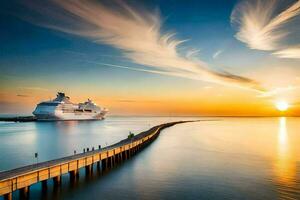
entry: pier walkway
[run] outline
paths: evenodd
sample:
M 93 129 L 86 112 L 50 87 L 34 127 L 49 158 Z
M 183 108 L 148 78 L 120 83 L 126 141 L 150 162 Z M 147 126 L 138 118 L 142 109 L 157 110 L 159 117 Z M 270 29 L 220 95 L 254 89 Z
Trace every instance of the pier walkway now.
M 82 153 L 53 160 L 39 163 L 18 168 L 6 171 L 0 172 L 0 196 L 4 196 L 4 199 L 10 200 L 14 191 L 20 190 L 20 197 L 27 197 L 29 193 L 29 187 L 35 183 L 42 182 L 42 186 L 46 188 L 48 179 L 53 179 L 55 186 L 59 186 L 61 182 L 61 176 L 66 173 L 70 173 L 70 181 L 74 181 L 78 179 L 79 175 L 79 169 L 85 167 L 86 173 L 90 174 L 93 169 L 93 164 L 96 164 L 102 170 L 106 170 L 111 168 L 134 155 L 157 137 L 162 129 L 181 123 L 191 122 L 193 121 L 178 121 L 162 124 L 154 127 L 131 138 L 126 139 L 107 147 Z

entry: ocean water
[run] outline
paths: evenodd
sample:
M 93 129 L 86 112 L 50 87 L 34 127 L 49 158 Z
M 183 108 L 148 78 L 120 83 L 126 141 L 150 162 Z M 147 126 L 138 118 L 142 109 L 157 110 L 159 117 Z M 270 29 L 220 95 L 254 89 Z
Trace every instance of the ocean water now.
M 191 119 L 214 119 L 210 121 L 202 121 L 176 125 L 162 131 L 161 135 L 149 146 L 133 158 L 105 174 L 100 174 L 95 170 L 92 177 L 86 177 L 83 169 L 80 173 L 80 180 L 75 184 L 70 184 L 68 175 L 63 176 L 63 182 L 61 188 L 54 188 L 50 180 L 47 191 L 42 191 L 40 184 L 33 185 L 30 189 L 30 199 L 150 199 L 289 199 L 300 199 L 300 118 L 181 118 L 159 117 L 111 117 L 103 121 L 84 122 L 0 123 L 0 171 L 32 163 L 38 161 L 33 158 L 35 152 L 39 152 L 39 161 L 42 161 L 73 154 L 74 149 L 78 152 L 87 147 L 111 144 L 127 137 L 129 131 L 137 133 L 164 122 Z M 18 198 L 17 191 L 13 197 Z

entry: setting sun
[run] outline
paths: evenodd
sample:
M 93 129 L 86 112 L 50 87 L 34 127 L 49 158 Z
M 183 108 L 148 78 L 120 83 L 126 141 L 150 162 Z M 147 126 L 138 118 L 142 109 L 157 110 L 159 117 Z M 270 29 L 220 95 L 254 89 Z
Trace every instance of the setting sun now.
M 280 101 L 276 102 L 276 108 L 280 111 L 286 111 L 288 109 L 289 105 L 286 101 Z

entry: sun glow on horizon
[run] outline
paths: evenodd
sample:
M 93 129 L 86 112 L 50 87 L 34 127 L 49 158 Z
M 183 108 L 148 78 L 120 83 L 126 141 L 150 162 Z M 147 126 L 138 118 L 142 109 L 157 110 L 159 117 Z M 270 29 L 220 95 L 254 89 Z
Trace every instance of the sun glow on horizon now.
M 276 104 L 276 108 L 280 111 L 286 111 L 289 107 L 289 105 L 286 101 L 282 100 L 281 101 L 277 101 Z

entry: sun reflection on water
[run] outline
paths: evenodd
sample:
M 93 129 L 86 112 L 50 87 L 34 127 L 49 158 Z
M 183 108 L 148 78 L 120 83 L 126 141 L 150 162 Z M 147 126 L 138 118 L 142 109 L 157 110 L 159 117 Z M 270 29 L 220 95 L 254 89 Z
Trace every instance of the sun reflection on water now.
M 292 190 L 295 186 L 296 178 L 297 174 L 296 163 L 293 157 L 291 149 L 291 145 L 286 124 L 286 119 L 285 117 L 281 117 L 280 119 L 279 117 L 278 139 L 277 151 L 277 155 L 274 168 L 276 180 L 275 180 L 278 186 L 279 194 L 280 194 L 282 198 L 286 198 L 287 193 L 285 192 L 288 190 Z
M 278 149 L 279 157 L 285 157 L 288 152 L 288 138 L 286 124 L 286 118 L 284 117 L 280 117 L 279 119 L 279 123 L 278 140 Z

